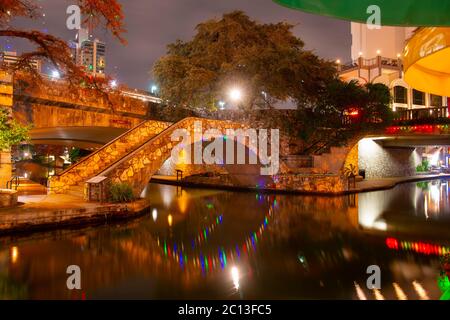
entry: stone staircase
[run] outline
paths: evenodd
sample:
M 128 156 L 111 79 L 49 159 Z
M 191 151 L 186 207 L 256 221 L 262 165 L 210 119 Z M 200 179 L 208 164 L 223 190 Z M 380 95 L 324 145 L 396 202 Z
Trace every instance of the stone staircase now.
M 12 189 L 17 191 L 19 195 L 40 195 L 47 194 L 47 188 L 44 186 L 38 183 L 26 178 L 19 178 L 19 183 L 17 186 L 14 182 L 11 187 Z
M 152 177 L 160 168 L 164 162 L 171 156 L 171 152 L 173 148 L 177 143 L 173 143 L 171 139 L 171 134 L 178 129 L 186 129 L 191 133 L 191 137 L 195 137 L 194 132 L 194 122 L 201 121 L 203 130 L 216 129 L 225 134 L 227 129 L 239 129 L 245 127 L 241 124 L 229 121 L 216 120 L 188 117 L 172 125 L 153 137 L 139 147 L 100 172 L 97 176 L 103 176 L 108 178 L 108 180 L 117 183 L 127 183 L 131 185 L 136 196 L 139 196 Z
M 97 175 L 104 170 L 117 161 L 140 147 L 150 139 L 170 126 L 170 123 L 150 120 L 145 121 L 121 135 L 93 153 L 54 177 L 50 178 L 50 193 L 67 193 L 69 189 L 75 186 L 83 185 L 85 181 Z

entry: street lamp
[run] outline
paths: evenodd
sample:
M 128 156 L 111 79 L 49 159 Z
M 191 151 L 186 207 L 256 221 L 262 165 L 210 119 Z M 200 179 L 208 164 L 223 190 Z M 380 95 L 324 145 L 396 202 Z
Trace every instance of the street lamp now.
M 53 70 L 51 76 L 53 79 L 58 79 L 60 78 L 60 74 L 59 71 L 55 70 Z
M 114 89 L 117 87 L 117 81 L 116 80 L 112 80 L 111 82 L 110 80 L 110 86 L 113 90 Z
M 224 110 L 225 106 L 225 102 L 223 101 L 219 101 L 220 110 Z
M 151 93 L 154 94 L 158 91 L 158 87 L 156 85 L 152 85 L 151 88 Z
M 234 88 L 230 90 L 229 95 L 230 99 L 235 102 L 240 101 L 242 98 L 242 94 L 241 90 L 237 88 Z

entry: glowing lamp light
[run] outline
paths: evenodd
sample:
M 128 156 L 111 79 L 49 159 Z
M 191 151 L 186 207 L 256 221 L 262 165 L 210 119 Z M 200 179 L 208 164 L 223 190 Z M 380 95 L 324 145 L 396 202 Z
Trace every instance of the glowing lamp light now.
M 15 246 L 11 248 L 11 259 L 12 263 L 16 263 L 18 259 L 19 253 L 18 247 Z
M 381 50 L 377 50 L 376 52 L 378 56 L 379 55 L 381 54 Z
M 239 290 L 239 281 L 240 275 L 239 277 L 239 272 L 238 268 L 234 266 L 234 267 L 231 268 L 231 276 L 234 286 L 236 290 Z
M 220 110 L 224 110 L 225 106 L 225 102 L 223 101 L 219 101 L 219 103 L 218 103 L 220 107 Z
M 156 222 L 158 214 L 157 210 L 155 207 L 152 211 L 152 218 L 154 222 Z
M 53 70 L 51 74 L 51 77 L 54 79 L 58 79 L 60 78 L 60 74 L 59 71 L 55 70 Z
M 341 64 L 341 60 L 339 59 L 337 59 L 336 62 L 336 64 Z
M 151 93 L 154 94 L 158 91 L 158 87 L 156 85 L 152 85 L 151 88 Z
M 173 218 L 171 214 L 169 214 L 168 217 L 168 223 L 170 227 L 172 226 L 173 222 Z
M 231 90 L 230 89 L 229 96 L 232 101 L 238 101 L 242 99 L 242 93 L 240 89 L 235 88 Z
M 116 80 L 112 80 L 110 83 L 110 87 L 113 88 L 113 89 L 117 87 L 117 85 L 118 85 Z

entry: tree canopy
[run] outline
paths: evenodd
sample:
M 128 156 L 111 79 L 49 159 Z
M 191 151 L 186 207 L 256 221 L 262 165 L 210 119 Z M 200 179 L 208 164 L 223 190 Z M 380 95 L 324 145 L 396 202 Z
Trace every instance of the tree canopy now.
M 293 120 L 295 124 L 291 133 L 307 142 L 305 153 L 310 153 L 319 152 L 332 145 L 346 144 L 347 139 L 364 131 L 375 130 L 386 126 L 391 122 L 393 115 L 390 107 L 391 99 L 389 88 L 383 84 L 377 83 L 370 83 L 362 85 L 355 81 L 346 82 L 336 78 L 329 81 L 317 100 L 313 103 L 307 102 L 297 109 L 296 114 Z
M 73 61 L 69 47 L 65 41 L 52 35 L 34 30 L 20 30 L 16 29 L 11 26 L 11 21 L 15 18 L 19 17 L 32 19 L 36 19 L 41 16 L 40 12 L 40 8 L 37 0 L 0 0 L 0 37 L 9 37 L 25 39 L 32 43 L 35 47 L 34 51 L 23 53 L 20 60 L 11 71 L 22 70 L 28 71 L 37 78 L 39 77 L 31 66 L 31 60 L 37 58 L 51 63 L 64 74 L 69 81 L 79 84 L 82 81 L 88 80 L 84 71 L 78 66 Z M 122 6 L 117 0 L 78 0 L 68 4 L 78 4 L 84 17 L 95 27 L 103 25 L 108 30 L 118 39 L 123 43 L 126 43 L 122 36 L 125 31 L 124 28 Z
M 200 24 L 196 28 L 196 33 L 192 40 L 186 42 L 179 40 L 169 45 L 167 53 L 154 64 L 153 73 L 161 89 L 161 97 L 173 105 L 197 109 L 216 110 L 220 101 L 230 103 L 228 95 L 233 88 L 239 88 L 242 92 L 242 99 L 238 105 L 248 109 L 258 107 L 272 107 L 275 100 L 290 100 L 299 101 L 315 95 L 325 87 L 327 80 L 335 77 L 336 71 L 334 64 L 320 58 L 310 51 L 304 49 L 304 42 L 292 34 L 293 26 L 287 23 L 263 24 L 252 20 L 240 10 L 226 14 L 219 20 L 213 19 Z

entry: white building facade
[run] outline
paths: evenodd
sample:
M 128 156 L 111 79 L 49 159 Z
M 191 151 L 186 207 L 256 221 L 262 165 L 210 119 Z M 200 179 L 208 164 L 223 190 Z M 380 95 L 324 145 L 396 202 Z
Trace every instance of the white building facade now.
M 366 24 L 355 23 L 351 23 L 352 43 L 351 54 L 353 60 L 349 63 L 339 64 L 341 78 L 347 81 L 355 80 L 362 84 L 369 83 L 382 83 L 390 88 L 393 99 L 392 107 L 396 114 L 396 118 L 406 120 L 415 118 L 434 117 L 448 117 L 448 97 L 437 96 L 416 90 L 408 85 L 403 78 L 402 55 L 407 39 L 411 37 L 415 28 L 391 27 L 383 27 L 380 29 L 369 29 Z

